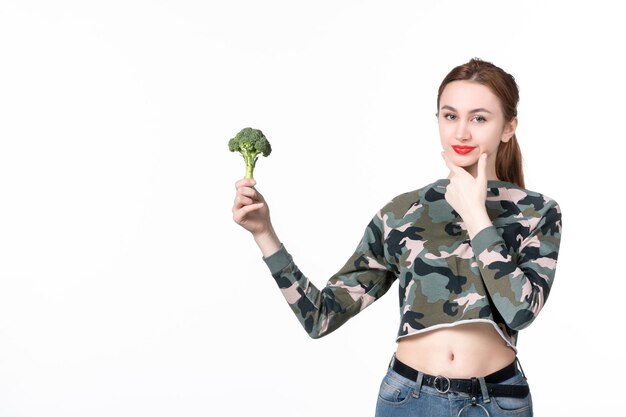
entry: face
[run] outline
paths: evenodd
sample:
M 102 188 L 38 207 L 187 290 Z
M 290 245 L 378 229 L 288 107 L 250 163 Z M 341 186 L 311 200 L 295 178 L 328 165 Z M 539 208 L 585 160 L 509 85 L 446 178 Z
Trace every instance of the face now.
M 483 153 L 487 153 L 487 179 L 497 179 L 495 172 L 495 157 L 500 142 L 508 142 L 514 134 L 517 123 L 516 118 L 511 121 L 506 121 L 503 114 L 499 98 L 486 86 L 470 81 L 454 81 L 446 85 L 440 97 L 438 113 L 438 120 L 441 143 L 446 156 L 455 164 L 462 167 L 475 176 L 479 156 Z

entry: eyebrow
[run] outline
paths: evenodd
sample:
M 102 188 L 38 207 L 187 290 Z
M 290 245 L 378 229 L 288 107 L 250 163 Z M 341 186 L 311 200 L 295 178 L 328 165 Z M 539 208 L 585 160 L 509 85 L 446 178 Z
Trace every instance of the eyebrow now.
M 469 111 L 469 113 L 474 113 L 483 112 L 487 113 L 492 114 L 492 112 L 484 108 L 477 108 Z M 447 105 L 445 105 L 441 107 L 442 110 L 446 109 L 454 112 L 458 112 L 454 107 Z

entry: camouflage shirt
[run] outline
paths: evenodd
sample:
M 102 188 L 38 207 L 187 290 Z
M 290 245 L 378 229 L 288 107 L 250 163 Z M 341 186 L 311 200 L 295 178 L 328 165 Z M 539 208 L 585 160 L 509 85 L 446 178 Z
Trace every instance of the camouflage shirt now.
M 356 250 L 343 267 L 331 278 L 323 289 L 317 289 L 299 269 L 283 246 L 278 252 L 264 259 L 284 296 L 309 335 L 315 339 L 332 332 L 387 292 L 395 280 L 399 283 L 400 317 L 399 338 L 442 327 L 480 321 L 492 323 L 510 347 L 515 348 L 518 331 L 531 323 L 542 308 L 549 294 L 555 273 L 561 233 L 561 214 L 558 204 L 550 198 L 503 181 L 488 181 L 486 208 L 493 225 L 482 230 L 470 239 L 463 221 L 444 198 L 448 179 L 441 179 L 421 189 L 399 195 L 383 207 L 370 222 Z

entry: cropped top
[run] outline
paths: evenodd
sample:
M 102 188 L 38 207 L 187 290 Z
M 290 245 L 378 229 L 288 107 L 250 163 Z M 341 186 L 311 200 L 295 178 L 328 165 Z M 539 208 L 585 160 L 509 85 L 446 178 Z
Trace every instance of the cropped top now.
M 354 253 L 340 270 L 328 280 L 327 285 L 321 291 L 301 272 L 284 246 L 264 259 L 284 296 L 306 331 L 314 339 L 332 332 L 387 292 L 395 280 L 399 282 L 400 324 L 396 339 L 443 327 L 478 321 L 491 323 L 509 346 L 515 349 L 518 331 L 531 323 L 543 307 L 548 296 L 554 279 L 561 234 L 561 211 L 555 200 L 504 181 L 488 181 L 486 208 L 492 224 L 470 239 L 463 220 L 444 198 L 449 179 L 442 179 L 420 189 L 399 195 L 386 204 L 372 219 Z

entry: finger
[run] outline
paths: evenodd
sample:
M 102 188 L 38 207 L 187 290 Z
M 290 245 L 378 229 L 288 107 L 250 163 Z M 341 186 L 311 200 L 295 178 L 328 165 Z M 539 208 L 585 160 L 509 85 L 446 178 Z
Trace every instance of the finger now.
M 477 172 L 477 179 L 481 180 L 482 181 L 486 181 L 487 173 L 486 174 L 487 166 L 487 162 L 488 156 L 486 153 L 482 153 L 484 154 L 481 154 L 478 161 Z
M 235 183 L 235 187 L 237 188 L 244 187 L 253 187 L 256 185 L 256 181 L 253 179 L 244 178 L 239 180 Z
M 239 209 L 245 206 L 252 205 L 250 204 L 255 204 L 255 201 L 248 197 L 242 196 L 237 196 L 235 200 L 234 207 L 234 209 Z
M 240 195 L 248 197 L 255 199 L 259 194 L 254 188 L 246 187 L 242 187 L 238 189 L 238 195 Z
M 251 188 L 246 187 L 239 190 L 241 191 L 237 193 L 238 196 L 242 196 L 247 197 L 251 199 L 253 204 L 254 203 L 265 202 L 263 195 L 256 190 L 257 189 Z
M 264 204 L 262 203 L 255 203 L 257 204 L 248 205 L 241 208 L 237 210 L 233 210 L 233 219 L 238 223 L 242 221 L 246 216 L 252 212 L 253 212 L 262 208 Z

